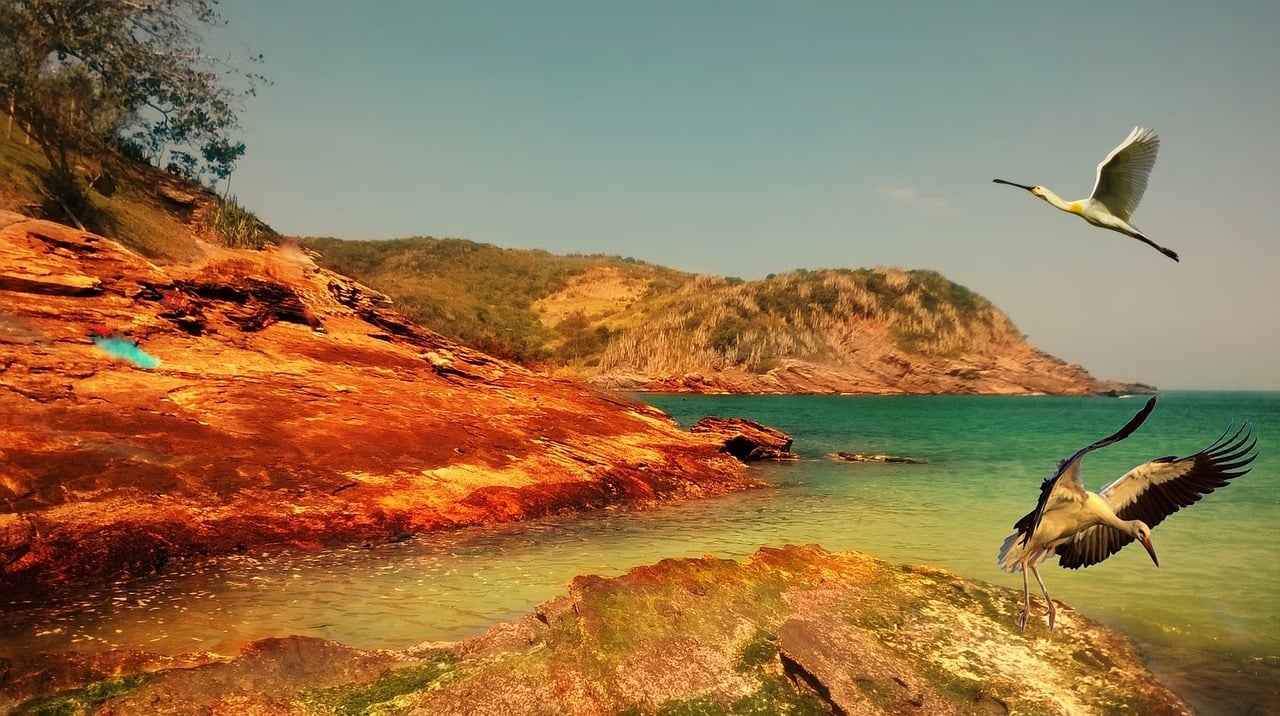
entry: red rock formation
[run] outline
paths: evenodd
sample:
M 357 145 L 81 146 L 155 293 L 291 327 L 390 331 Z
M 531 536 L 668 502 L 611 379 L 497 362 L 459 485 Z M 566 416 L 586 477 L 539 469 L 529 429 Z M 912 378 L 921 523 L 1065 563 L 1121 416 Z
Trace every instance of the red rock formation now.
M 199 265 L 158 267 L 105 238 L 40 221 L 0 222 L 0 590 L 6 597 L 162 569 L 172 562 L 273 544 L 317 545 L 398 539 L 419 532 L 618 503 L 639 503 L 716 493 L 755 484 L 714 439 L 680 431 L 668 416 L 648 406 L 540 374 L 451 343 L 393 311 L 387 298 L 341 276 L 320 269 L 296 247 L 253 252 L 209 248 Z M 90 333 L 121 336 L 160 362 L 152 371 L 113 357 L 91 343 Z
M 836 394 L 901 395 L 911 394 L 1074 395 L 1137 393 L 1152 393 L 1155 387 L 1139 383 L 1123 383 L 1094 379 L 1082 366 L 1065 362 L 1025 343 L 1002 346 L 1003 353 L 996 355 L 974 355 L 957 358 L 903 353 L 880 341 L 879 352 L 869 349 L 858 355 L 860 362 L 844 366 L 823 365 L 790 358 L 766 373 L 753 373 L 735 365 L 708 372 L 690 372 L 678 375 L 649 375 L 633 372 L 615 372 L 585 377 L 588 382 L 603 388 L 641 392 L 714 394 Z
M 772 460 L 794 460 L 798 456 L 791 451 L 792 439 L 781 431 L 764 426 L 757 422 L 742 418 L 722 418 L 714 416 L 707 416 L 697 421 L 690 429 L 693 433 L 713 435 L 722 443 L 722 450 L 743 461 Z

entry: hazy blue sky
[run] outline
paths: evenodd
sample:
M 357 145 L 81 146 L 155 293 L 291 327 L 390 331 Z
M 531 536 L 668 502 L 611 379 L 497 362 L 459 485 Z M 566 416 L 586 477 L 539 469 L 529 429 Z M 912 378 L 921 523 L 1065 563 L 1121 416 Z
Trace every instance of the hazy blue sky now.
M 1166 388 L 1280 388 L 1280 2 L 1041 3 L 700 2 L 353 2 L 226 0 L 219 6 L 229 25 L 212 39 L 214 48 L 265 53 L 263 72 L 274 82 L 246 107 L 243 120 L 248 152 L 232 179 L 238 199 L 284 233 L 362 238 L 453 235 L 506 247 L 623 255 L 690 271 L 754 278 L 795 268 L 890 266 L 934 269 L 992 299 L 1039 346 L 1104 378 L 1149 381 Z M 1138 124 L 1156 128 L 1164 142 L 1135 225 L 1184 258 L 1178 265 L 1131 238 L 1096 229 L 992 178 L 1045 185 L 1071 200 L 1090 193 L 1097 163 Z

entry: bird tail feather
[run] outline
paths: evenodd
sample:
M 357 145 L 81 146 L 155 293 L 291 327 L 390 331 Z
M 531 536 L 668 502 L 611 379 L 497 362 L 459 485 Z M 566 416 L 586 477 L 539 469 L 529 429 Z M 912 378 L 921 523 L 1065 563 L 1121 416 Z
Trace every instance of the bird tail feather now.
M 1016 573 L 1022 571 L 1021 562 L 1025 554 L 1027 554 L 1030 548 L 1028 544 L 1020 544 L 1020 533 L 1016 533 L 1007 537 L 999 551 L 998 563 L 1001 570 L 1007 573 Z

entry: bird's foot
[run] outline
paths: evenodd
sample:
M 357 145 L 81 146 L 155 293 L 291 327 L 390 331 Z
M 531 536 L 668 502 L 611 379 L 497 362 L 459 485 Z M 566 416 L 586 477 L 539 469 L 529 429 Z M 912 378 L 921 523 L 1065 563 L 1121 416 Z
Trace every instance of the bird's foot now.
M 1048 619 L 1049 629 L 1051 633 L 1055 630 L 1054 629 L 1056 618 L 1056 608 L 1051 599 L 1048 603 L 1048 609 L 1046 613 Z
M 1030 614 L 1030 608 L 1028 604 L 1020 613 L 1018 619 L 1018 624 L 1021 631 L 1025 632 L 1026 627 Z

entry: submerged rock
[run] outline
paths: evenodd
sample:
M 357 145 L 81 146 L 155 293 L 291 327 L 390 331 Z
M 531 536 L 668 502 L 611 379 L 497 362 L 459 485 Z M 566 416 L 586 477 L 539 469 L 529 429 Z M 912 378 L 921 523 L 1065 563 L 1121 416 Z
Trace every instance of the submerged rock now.
M 94 707 L 100 713 L 363 713 L 490 714 L 717 713 L 866 714 L 888 713 L 1183 714 L 1191 710 L 1149 674 L 1130 640 L 1061 606 L 1055 634 L 1036 624 L 1024 635 L 1015 626 L 1021 596 L 1013 590 L 966 580 L 942 569 L 894 565 L 859 553 L 832 553 L 815 546 L 762 549 L 742 562 L 712 558 L 669 560 L 633 569 L 618 578 L 584 576 L 573 579 L 567 594 L 543 604 L 518 622 L 499 624 L 482 636 L 453 644 L 426 644 L 401 652 L 361 651 L 316 639 L 279 639 L 253 643 L 237 659 L 191 667 L 154 670 L 114 684 Z M 41 702 L 87 693 L 83 688 Z
M 873 454 L 850 452 L 838 452 L 830 455 L 831 458 L 841 461 L 852 462 L 876 462 L 891 463 L 914 464 L 927 464 L 927 461 L 913 458 L 883 454 Z

